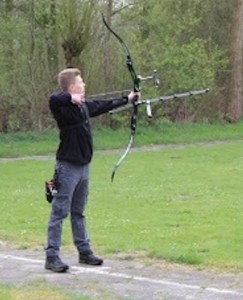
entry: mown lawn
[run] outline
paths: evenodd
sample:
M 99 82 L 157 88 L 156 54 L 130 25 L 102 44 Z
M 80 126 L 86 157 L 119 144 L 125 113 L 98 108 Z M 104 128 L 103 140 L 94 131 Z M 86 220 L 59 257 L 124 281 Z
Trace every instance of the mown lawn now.
M 243 270 L 243 237 L 242 233 L 243 223 L 243 187 L 242 183 L 243 171 L 243 141 L 233 141 L 222 144 L 206 145 L 186 145 L 178 147 L 171 147 L 155 151 L 135 152 L 131 153 L 116 174 L 115 181 L 111 184 L 110 179 L 111 171 L 120 153 L 99 152 L 95 154 L 91 170 L 91 183 L 89 204 L 86 211 L 89 231 L 94 249 L 101 255 L 123 252 L 128 253 L 131 257 L 135 253 L 141 252 L 149 257 L 175 262 L 234 269 Z M 44 199 L 44 181 L 52 176 L 54 160 L 45 161 L 27 160 L 28 161 L 0 162 L 1 185 L 0 194 L 0 239 L 4 240 L 11 244 L 22 248 L 44 246 L 46 237 L 46 227 L 50 209 L 49 205 Z M 64 247 L 72 247 L 69 221 L 64 224 L 63 241 Z
M 234 124 L 222 123 L 208 124 L 210 123 L 198 123 L 194 124 L 186 123 L 173 123 L 167 122 L 146 124 L 148 126 L 141 126 L 138 121 L 134 146 L 151 145 L 191 143 L 200 142 L 235 140 L 243 139 L 243 121 Z M 0 157 L 15 157 L 33 155 L 39 155 L 54 154 L 58 146 L 58 134 L 57 130 L 47 130 L 49 131 L 37 132 L 22 132 L 6 134 L 0 134 Z M 122 129 L 114 130 L 107 128 L 101 128 L 97 125 L 93 125 L 94 145 L 95 150 L 107 149 L 124 148 L 128 142 L 130 133 L 129 124 Z

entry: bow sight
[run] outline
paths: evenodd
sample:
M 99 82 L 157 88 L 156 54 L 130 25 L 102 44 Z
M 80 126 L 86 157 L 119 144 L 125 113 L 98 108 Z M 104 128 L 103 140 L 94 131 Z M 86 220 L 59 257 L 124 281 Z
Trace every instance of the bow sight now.
M 158 77 L 157 70 L 154 70 L 152 75 L 150 76 L 143 77 L 140 75 L 137 76 L 140 82 L 143 81 L 152 80 L 156 88 L 157 87 L 160 85 L 160 81 Z

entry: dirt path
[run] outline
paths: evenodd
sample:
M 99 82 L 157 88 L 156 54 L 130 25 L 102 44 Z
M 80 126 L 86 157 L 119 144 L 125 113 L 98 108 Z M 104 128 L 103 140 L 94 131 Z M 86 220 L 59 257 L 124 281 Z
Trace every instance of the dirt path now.
M 88 296 L 94 299 L 114 300 L 118 299 L 141 300 L 182 300 L 186 299 L 205 300 L 237 300 L 243 299 L 243 273 L 236 274 L 230 273 L 220 273 L 216 271 L 208 270 L 197 270 L 189 267 L 164 263 L 150 264 L 140 259 L 126 260 L 122 257 L 110 259 L 105 259 L 104 265 L 100 267 L 91 267 L 77 263 L 77 257 L 76 252 L 62 252 L 62 259 L 71 266 L 69 272 L 64 274 L 53 273 L 44 269 L 44 252 L 40 249 L 35 251 L 10 249 L 2 245 L 0 248 L 0 282 L 20 286 L 24 286 L 35 282 L 41 280 L 49 284 L 84 296 Z

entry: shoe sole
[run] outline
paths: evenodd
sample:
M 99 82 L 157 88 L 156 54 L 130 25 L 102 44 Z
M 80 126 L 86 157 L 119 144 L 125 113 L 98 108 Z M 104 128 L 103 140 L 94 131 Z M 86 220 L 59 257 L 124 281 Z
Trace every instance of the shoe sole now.
M 68 266 L 60 268 L 54 268 L 46 266 L 45 265 L 45 269 L 48 270 L 59 273 L 63 273 L 65 272 L 70 268 Z
M 102 265 L 103 263 L 103 261 L 90 262 L 86 260 L 79 260 L 79 263 L 81 263 L 85 264 L 99 266 L 97 265 Z

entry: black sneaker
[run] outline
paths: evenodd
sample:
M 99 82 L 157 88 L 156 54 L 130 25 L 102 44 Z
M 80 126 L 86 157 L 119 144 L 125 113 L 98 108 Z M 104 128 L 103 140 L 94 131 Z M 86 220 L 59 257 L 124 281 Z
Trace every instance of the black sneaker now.
M 46 258 L 45 267 L 45 269 L 50 270 L 54 272 L 66 272 L 69 268 L 69 266 L 62 262 L 61 259 L 57 256 L 50 256 Z
M 79 263 L 83 263 L 91 265 L 101 265 L 103 264 L 103 260 L 100 258 L 96 256 L 91 252 L 93 251 L 85 251 L 87 252 L 79 253 Z

